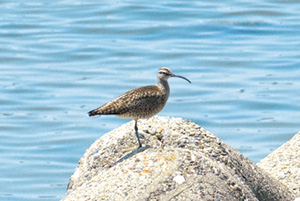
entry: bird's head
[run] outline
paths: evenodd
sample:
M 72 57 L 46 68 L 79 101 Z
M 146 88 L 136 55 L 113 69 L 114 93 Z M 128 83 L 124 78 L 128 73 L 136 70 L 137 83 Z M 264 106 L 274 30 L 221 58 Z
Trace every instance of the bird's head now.
M 170 69 L 166 67 L 163 67 L 159 69 L 158 74 L 158 79 L 161 80 L 167 81 L 170 77 L 178 77 L 184 79 L 190 83 L 192 82 L 188 79 L 182 76 L 173 74 L 171 70 Z

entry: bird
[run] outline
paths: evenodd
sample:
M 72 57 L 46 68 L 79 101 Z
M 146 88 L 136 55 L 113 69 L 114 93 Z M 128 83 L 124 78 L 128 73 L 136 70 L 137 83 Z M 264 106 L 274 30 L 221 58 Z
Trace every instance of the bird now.
M 158 81 L 157 85 L 151 85 L 137 88 L 130 90 L 109 102 L 95 109 L 88 112 L 88 116 L 90 117 L 98 115 L 115 115 L 121 118 L 132 119 L 135 121 L 134 128 L 138 143 L 138 150 L 142 145 L 139 136 L 138 132 L 138 128 L 137 124 L 139 119 L 147 119 L 153 116 L 161 111 L 164 107 L 169 97 L 170 93 L 170 88 L 168 83 L 168 79 L 172 77 L 176 77 L 181 78 L 185 80 L 190 83 L 192 82 L 185 77 L 179 75 L 173 74 L 171 70 L 166 67 L 161 67 L 158 72 Z

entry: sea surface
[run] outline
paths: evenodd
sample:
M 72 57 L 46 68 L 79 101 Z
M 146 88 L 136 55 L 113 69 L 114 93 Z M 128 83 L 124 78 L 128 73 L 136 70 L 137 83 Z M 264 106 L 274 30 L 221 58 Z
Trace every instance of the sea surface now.
M 190 78 L 192 85 L 179 78 L 170 78 L 171 94 L 167 105 L 158 115 L 179 117 L 192 120 L 211 132 L 255 162 L 258 162 L 295 135 L 300 129 L 300 2 L 291 0 L 212 1 L 196 0 L 152 1 L 122 0 L 100 1 L 68 0 L 56 1 L 40 0 L 36 1 L 2 0 L 0 4 L 0 177 L 0 201 L 52 201 L 62 199 L 65 195 L 68 182 L 85 150 L 99 137 L 129 121 L 113 116 L 89 118 L 87 112 L 109 101 L 124 92 L 140 86 L 155 84 L 157 80 L 157 72 L 160 67 L 170 67 L 174 73 Z

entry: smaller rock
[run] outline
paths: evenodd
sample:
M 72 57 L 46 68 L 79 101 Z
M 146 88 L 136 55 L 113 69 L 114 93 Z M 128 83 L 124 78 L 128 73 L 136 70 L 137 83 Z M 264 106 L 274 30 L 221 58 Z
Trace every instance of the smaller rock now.
M 257 165 L 263 169 L 275 178 L 279 180 L 286 185 L 299 197 L 300 195 L 300 138 L 300 132 L 298 132 L 293 138 L 284 144 L 269 155 L 258 163 Z

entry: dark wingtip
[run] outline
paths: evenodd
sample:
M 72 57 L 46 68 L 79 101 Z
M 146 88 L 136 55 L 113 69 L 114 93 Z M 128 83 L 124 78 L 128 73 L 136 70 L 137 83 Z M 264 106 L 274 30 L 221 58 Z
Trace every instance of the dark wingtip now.
M 94 116 L 97 114 L 95 110 L 92 110 L 88 112 L 88 115 L 89 117 Z

